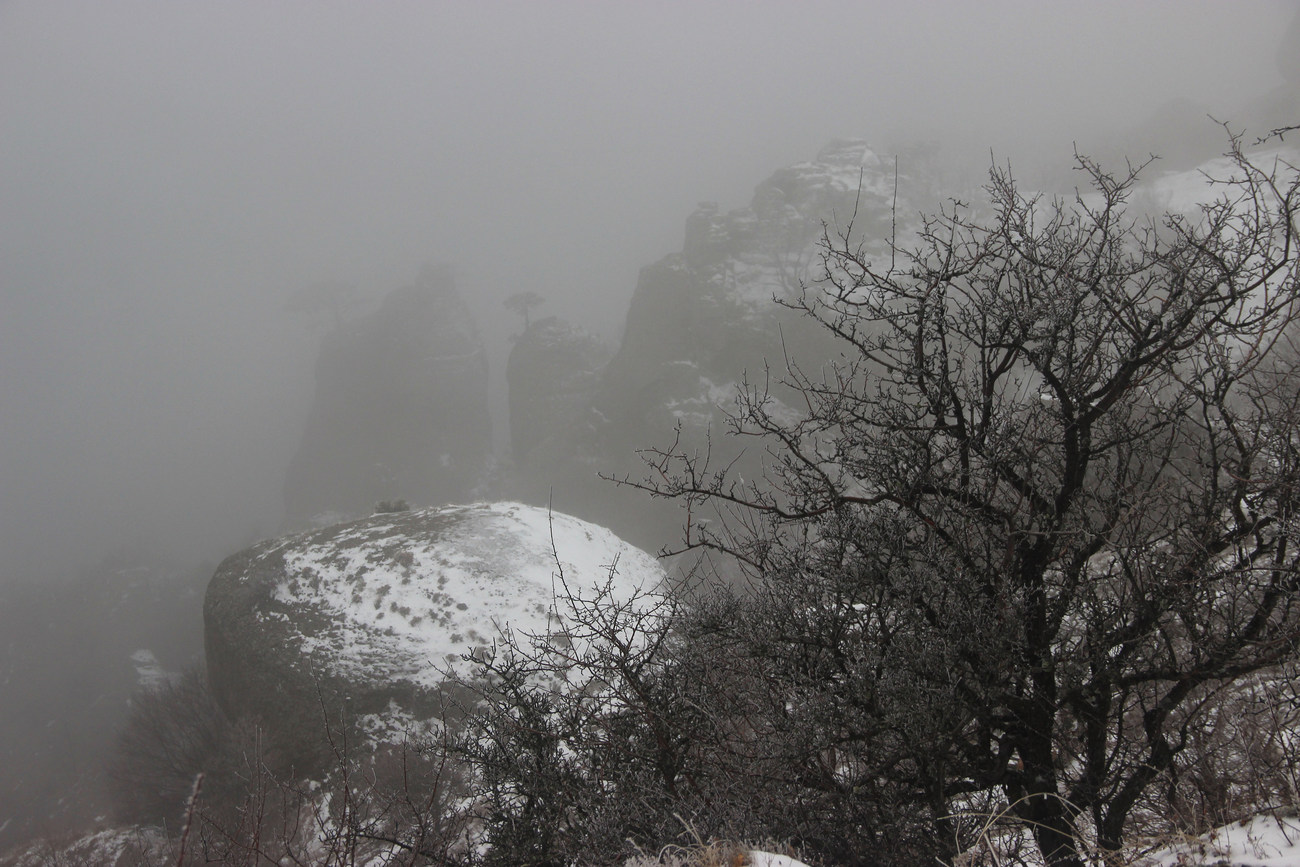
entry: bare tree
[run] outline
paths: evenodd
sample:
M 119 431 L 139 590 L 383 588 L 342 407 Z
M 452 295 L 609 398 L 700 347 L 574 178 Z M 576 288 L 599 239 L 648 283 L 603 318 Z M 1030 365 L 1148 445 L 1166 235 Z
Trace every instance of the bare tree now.
M 546 298 L 532 291 L 524 291 L 510 295 L 503 303 L 506 308 L 521 315 L 524 321 L 524 330 L 527 331 L 531 323 L 530 317 L 532 309 L 545 303 Z
M 1132 814 L 1190 744 L 1214 697 L 1251 674 L 1295 657 L 1300 631 L 1295 512 L 1300 484 L 1300 372 L 1285 345 L 1297 308 L 1297 224 L 1300 172 L 1288 163 L 1256 164 L 1232 137 L 1232 173 L 1208 188 L 1220 196 L 1193 215 L 1135 216 L 1125 207 L 1142 166 L 1115 175 L 1077 156 L 1090 189 L 1065 202 L 1023 195 L 1008 170 L 992 170 L 986 208 L 955 202 L 925 221 L 915 245 L 873 262 L 846 232 L 823 236 L 824 277 L 790 304 L 842 341 L 842 358 L 811 370 L 788 358 L 780 381 L 743 384 L 729 428 L 765 447 L 766 476 L 742 481 L 683 444 L 647 451 L 648 477 L 624 482 L 682 502 L 689 518 L 682 548 L 722 552 L 744 566 L 753 582 L 732 647 L 766 663 L 772 689 L 789 697 L 749 729 L 799 731 L 808 740 L 798 785 L 852 805 L 891 781 L 889 797 L 926 805 L 940 828 L 960 804 L 992 795 L 1029 829 L 1048 865 L 1081 865 L 1086 844 L 1118 853 Z M 777 389 L 792 389 L 804 416 L 795 423 L 773 399 Z
M 121 736 L 112 774 L 117 818 L 136 825 L 153 824 L 168 836 L 141 839 L 140 865 L 237 864 L 384 865 L 388 867 L 458 867 L 469 862 L 473 822 L 465 803 L 468 790 L 466 775 L 446 729 L 412 743 L 356 743 L 357 733 L 323 720 L 323 735 L 334 761 L 314 779 L 297 777 L 252 721 L 226 719 L 198 672 L 190 672 L 178 681 L 137 695 L 129 723 Z M 41 863 L 60 863 L 69 857 L 52 850 Z M 93 852 L 84 863 L 103 863 Z
M 658 848 L 682 830 L 680 816 L 699 805 L 700 781 L 693 773 L 692 751 L 701 740 L 700 721 L 689 683 L 681 681 L 683 653 L 672 630 L 681 604 L 661 588 L 646 588 L 625 596 L 615 592 L 616 562 L 603 585 L 581 592 L 568 585 L 557 555 L 557 620 L 550 632 L 537 634 L 505 633 L 491 652 L 469 659 L 477 664 L 477 675 L 465 684 L 475 697 L 459 747 L 470 768 L 483 825 L 486 864 L 569 864 L 614 863 L 635 853 L 630 844 Z
M 109 776 L 116 817 L 129 822 L 152 823 L 173 826 L 184 810 L 194 786 L 196 776 L 207 777 L 205 803 L 230 800 L 241 790 L 247 756 L 262 739 L 256 727 L 247 721 L 231 722 L 213 699 L 202 672 L 189 670 L 178 679 L 138 693 L 133 699 L 131 714 L 119 737 Z

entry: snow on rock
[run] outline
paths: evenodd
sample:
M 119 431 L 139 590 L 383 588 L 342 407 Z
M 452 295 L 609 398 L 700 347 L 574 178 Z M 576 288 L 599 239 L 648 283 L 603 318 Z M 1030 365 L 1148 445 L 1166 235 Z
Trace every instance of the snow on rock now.
M 133 652 L 130 656 L 130 660 L 135 670 L 139 687 L 148 690 L 155 690 L 164 686 L 171 680 L 171 676 L 161 665 L 152 650 L 145 648 L 141 648 Z
M 132 867 L 136 865 L 172 863 L 175 857 L 171 845 L 159 829 L 137 826 L 112 828 L 91 832 L 68 843 L 56 844 L 46 841 L 39 841 L 4 855 L 0 855 L 0 867 L 47 867 L 51 865 L 95 865 L 99 867 Z
M 705 288 L 704 296 L 712 294 L 733 320 L 739 318 L 762 328 L 773 315 L 773 298 L 790 298 L 804 285 L 818 280 L 823 265 L 816 249 L 824 228 L 837 233 L 856 221 L 856 232 L 875 254 L 884 254 L 890 234 L 890 221 L 894 213 L 895 180 L 893 158 L 882 158 L 861 140 L 841 140 L 830 143 L 814 159 L 781 169 L 757 186 L 751 206 L 722 215 L 712 203 L 704 203 L 688 221 L 683 257 Z
M 789 856 L 757 850 L 752 850 L 747 853 L 748 859 L 747 863 L 748 867 L 808 867 L 808 865 Z
M 684 867 L 696 865 L 734 865 L 738 867 L 810 867 L 794 857 L 720 841 L 706 845 L 700 844 L 694 847 L 679 848 L 670 845 L 656 855 L 641 854 L 624 861 L 623 867 Z
M 416 532 L 407 529 L 414 519 L 399 517 L 350 525 L 325 543 L 305 545 L 283 552 L 285 579 L 273 589 L 276 602 L 322 615 L 329 621 L 322 629 L 303 633 L 299 650 L 334 672 L 349 678 L 372 678 L 376 671 L 434 688 L 444 681 L 446 670 L 457 667 L 462 654 L 487 648 L 503 629 L 545 632 L 554 616 L 553 596 L 559 571 L 575 586 L 589 587 L 604 579 L 613 565 L 624 580 L 615 587 L 626 592 L 659 580 L 658 565 L 649 555 L 625 545 L 604 529 L 564 515 L 549 515 L 545 509 L 507 502 L 435 510 L 436 521 L 453 520 L 435 536 L 424 535 L 422 517 L 415 517 Z
M 1242 169 L 1230 158 L 1225 156 L 1208 161 L 1193 169 L 1185 171 L 1170 171 L 1155 175 L 1139 187 L 1140 197 L 1137 204 L 1152 212 L 1168 212 L 1190 215 L 1196 214 L 1204 203 L 1212 202 L 1226 194 L 1237 194 L 1232 189 L 1218 184 L 1243 177 Z M 1252 162 L 1263 170 L 1269 170 L 1278 165 L 1296 165 L 1300 160 L 1300 151 L 1287 145 L 1252 150 L 1246 154 Z
M 323 733 L 323 714 L 333 717 L 340 707 L 372 733 L 409 728 L 405 723 L 440 717 L 444 700 L 456 677 L 470 674 L 462 657 L 489 648 L 507 628 L 519 633 L 544 633 L 561 625 L 554 600 L 559 577 L 576 593 L 607 585 L 614 599 L 656 589 L 665 575 L 657 560 L 599 526 L 537 507 L 507 502 L 374 515 L 369 518 L 259 545 L 225 560 L 213 577 L 205 605 L 205 634 L 210 681 L 227 713 L 258 717 L 284 737 Z M 301 762 L 312 759 L 305 739 L 289 748 Z

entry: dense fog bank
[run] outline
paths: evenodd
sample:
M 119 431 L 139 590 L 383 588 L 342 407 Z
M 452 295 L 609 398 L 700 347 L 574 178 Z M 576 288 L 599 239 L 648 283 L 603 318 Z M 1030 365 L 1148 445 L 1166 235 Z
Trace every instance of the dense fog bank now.
M 615 339 L 639 268 L 680 245 L 681 219 L 702 199 L 737 208 L 772 168 L 807 158 L 834 136 L 865 137 L 882 151 L 924 141 L 962 169 L 986 167 L 990 152 L 1025 167 L 1064 164 L 1075 141 L 1084 150 L 1120 140 L 1142 153 L 1187 142 L 1131 133 L 1175 99 L 1187 101 L 1178 123 L 1210 114 L 1237 121 L 1281 82 L 1274 58 L 1291 9 L 1283 3 L 1092 5 L 1085 16 L 1066 6 L 1012 3 L 898 8 L 895 4 L 711 4 L 632 9 L 583 4 L 369 7 L 335 4 L 181 6 L 144 2 L 83 5 L 11 1 L 0 10 L 0 108 L 6 142 L 0 157 L 0 362 L 3 546 L 12 572 L 86 566 L 125 536 L 206 554 L 278 522 L 278 479 L 306 412 L 314 336 L 282 308 L 294 291 L 321 280 L 345 280 L 373 303 L 428 263 L 450 262 L 492 349 L 496 412 L 504 423 L 502 376 L 513 320 L 500 301 L 525 287 L 550 299 L 548 310 Z

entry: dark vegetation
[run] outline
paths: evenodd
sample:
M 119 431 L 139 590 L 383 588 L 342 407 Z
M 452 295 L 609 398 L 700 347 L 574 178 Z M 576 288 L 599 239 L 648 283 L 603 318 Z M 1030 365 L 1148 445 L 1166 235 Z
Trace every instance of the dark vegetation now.
M 743 590 L 645 618 L 596 600 L 576 622 L 597 634 L 600 651 L 513 648 L 488 668 L 516 697 L 487 721 L 487 731 L 528 735 L 483 764 L 496 771 L 516 761 L 501 827 L 529 826 L 546 856 L 569 862 L 621 839 L 660 841 L 675 814 L 717 833 L 772 832 L 833 863 L 948 861 L 975 843 L 993 813 L 1020 824 L 1049 865 L 1118 857 L 1136 828 L 1151 830 L 1165 797 L 1210 796 L 1224 709 L 1287 693 L 1279 667 L 1294 661 L 1300 629 L 1295 513 L 1300 485 L 1296 228 L 1300 175 L 1287 163 L 1253 164 L 1234 138 L 1230 171 L 1198 214 L 1148 218 L 1127 208 L 1141 166 L 1114 175 L 1079 157 L 1084 190 L 1071 202 L 1025 197 L 1007 171 L 995 169 L 979 210 L 958 202 L 926 220 L 920 236 L 871 259 L 851 224 L 823 238 L 824 278 L 791 305 L 840 339 L 842 356 L 806 369 L 795 359 L 741 388 L 730 433 L 751 439 L 768 455 L 765 476 L 746 481 L 710 464 L 708 449 L 680 442 L 645 454 L 650 474 L 623 482 L 680 502 L 688 515 L 682 549 L 722 556 L 745 574 Z M 585 678 L 571 695 L 530 686 L 529 670 L 548 663 Z M 1286 740 L 1276 731 L 1237 745 L 1276 770 Z M 1275 773 L 1257 796 L 1292 797 Z M 1224 801 L 1187 806 L 1184 816 L 1225 811 Z
M 710 466 L 707 453 L 676 446 L 646 455 L 653 472 L 639 487 L 682 501 L 688 512 L 684 548 L 720 552 L 742 564 L 753 584 L 708 634 L 772 693 L 768 713 L 742 715 L 746 729 L 772 733 L 775 748 L 794 747 L 782 780 L 797 780 L 795 800 L 827 800 L 839 816 L 872 803 L 901 812 L 945 860 L 964 847 L 963 809 L 998 810 L 1023 823 L 1047 864 L 1080 865 L 1089 851 L 1118 856 L 1134 822 L 1194 758 L 1188 750 L 1215 727 L 1213 707 L 1247 681 L 1294 659 L 1300 631 L 1295 515 L 1300 480 L 1297 371 L 1297 171 L 1284 163 L 1253 164 L 1234 138 L 1230 171 L 1200 213 L 1147 220 L 1126 207 L 1141 167 L 1114 176 L 1083 157 L 1077 167 L 1089 188 L 1072 202 L 1044 202 L 1021 194 L 1007 170 L 992 171 L 987 209 L 977 212 L 958 202 L 926 221 L 919 239 L 872 261 L 847 227 L 823 241 L 825 279 L 792 305 L 842 340 L 843 357 L 811 371 L 788 359 L 780 384 L 750 383 L 740 393 L 732 433 L 761 441 L 770 458 L 765 478 L 748 484 Z M 792 391 L 804 416 L 792 425 L 774 405 Z
M 230 722 L 213 697 L 201 672 L 191 669 L 177 680 L 137 694 L 128 723 L 119 738 L 109 777 L 117 818 L 128 823 L 175 827 L 198 779 L 202 774 L 205 802 L 228 804 L 243 795 L 241 781 L 251 778 L 259 763 L 273 769 L 279 764 L 266 753 L 256 726 L 249 721 Z
M 201 674 L 192 670 L 179 680 L 141 695 L 121 736 L 111 773 L 117 822 L 162 828 L 169 838 L 166 847 L 140 852 L 136 864 L 365 864 L 410 865 L 463 863 L 467 855 L 467 816 L 459 801 L 466 793 L 463 772 L 447 742 L 434 740 L 398 747 L 374 745 L 322 708 L 321 735 L 332 762 L 305 775 L 290 765 L 255 720 L 232 721 L 221 711 Z

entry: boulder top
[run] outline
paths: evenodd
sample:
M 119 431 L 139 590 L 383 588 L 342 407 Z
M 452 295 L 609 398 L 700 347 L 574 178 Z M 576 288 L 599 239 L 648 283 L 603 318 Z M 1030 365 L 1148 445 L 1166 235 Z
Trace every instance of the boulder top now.
M 376 514 L 364 519 L 262 543 L 227 560 L 217 571 L 208 589 L 209 632 L 224 631 L 238 621 L 247 626 L 238 632 L 273 637 L 279 654 L 286 651 L 315 677 L 353 685 L 358 690 L 402 683 L 418 692 L 437 690 L 462 663 L 462 656 L 491 646 L 506 628 L 520 634 L 543 634 L 563 626 L 554 598 L 566 588 L 589 598 L 596 587 L 619 600 L 660 589 L 665 573 L 656 558 L 628 544 L 603 527 L 543 508 L 510 501 Z M 238 640 L 240 655 L 253 650 Z

